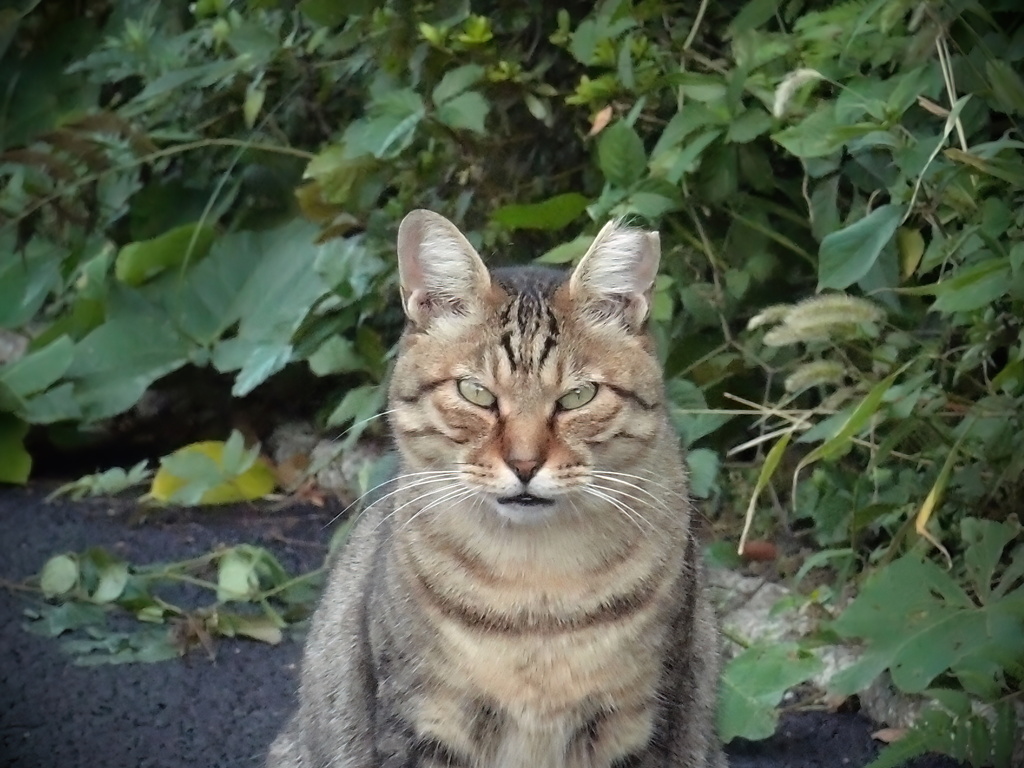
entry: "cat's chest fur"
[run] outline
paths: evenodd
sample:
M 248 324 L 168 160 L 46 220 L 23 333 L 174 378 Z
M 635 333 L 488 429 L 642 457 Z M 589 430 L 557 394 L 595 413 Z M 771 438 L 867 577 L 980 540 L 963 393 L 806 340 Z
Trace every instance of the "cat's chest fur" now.
M 420 655 L 415 689 L 431 694 L 411 697 L 409 714 L 419 736 L 488 755 L 486 764 L 498 768 L 534 768 L 603 765 L 642 746 L 650 739 L 652 706 L 660 679 L 665 609 L 674 579 L 665 575 L 676 566 L 666 554 L 664 542 L 642 537 L 613 544 L 586 541 L 577 531 L 561 538 L 559 530 L 541 534 L 542 545 L 515 557 L 516 542 L 497 540 L 480 551 L 459 540 L 458 532 L 429 530 L 411 529 L 394 544 L 394 573 L 405 575 L 393 583 L 391 599 L 417 606 L 416 632 L 408 637 Z M 600 729 L 615 734 L 613 739 L 594 738 Z

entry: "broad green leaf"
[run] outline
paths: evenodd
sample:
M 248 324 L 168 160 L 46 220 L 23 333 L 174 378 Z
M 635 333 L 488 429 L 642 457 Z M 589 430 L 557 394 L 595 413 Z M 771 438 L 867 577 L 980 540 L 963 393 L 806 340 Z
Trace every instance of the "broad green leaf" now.
M 44 595 L 48 598 L 64 595 L 71 591 L 79 581 L 79 569 L 77 561 L 69 555 L 59 555 L 49 559 L 44 565 L 40 575 L 40 587 Z
M 0 233 L 0 328 L 18 328 L 36 316 L 49 294 L 61 285 L 59 266 L 63 249 L 38 237 L 34 238 L 22 250 L 16 249 L 12 229 Z
M 48 637 L 57 637 L 66 632 L 88 627 L 102 627 L 105 622 L 106 616 L 102 607 L 94 604 L 71 600 L 57 605 L 46 605 L 36 610 L 37 618 L 25 626 L 28 632 L 39 636 Z
M 343 425 L 351 422 L 351 426 L 344 432 L 345 438 L 344 445 L 352 445 L 358 437 L 379 414 L 386 398 L 386 391 L 384 387 L 379 385 L 365 385 L 350 389 L 327 418 L 326 425 L 330 427 Z
M 598 138 L 597 150 L 599 167 L 608 182 L 619 187 L 627 187 L 641 178 L 646 166 L 646 154 L 642 141 L 633 127 L 622 121 L 618 121 L 603 131 Z
M 139 114 L 148 107 L 146 102 L 150 102 L 158 97 L 162 97 L 185 86 L 211 84 L 222 81 L 244 68 L 247 64 L 240 57 L 236 59 L 224 59 L 189 67 L 171 69 L 164 74 L 151 81 L 134 98 L 127 106 L 126 113 L 132 115 Z
M 479 134 L 485 134 L 485 119 L 490 108 L 489 102 L 478 91 L 467 91 L 457 95 L 441 104 L 437 110 L 437 116 L 440 121 L 449 127 L 456 130 L 463 129 L 472 131 Z
M 467 64 L 448 71 L 442 78 L 440 82 L 434 89 L 432 93 L 432 99 L 435 105 L 441 105 L 466 91 L 481 80 L 485 73 L 484 67 L 476 64 Z
M 236 549 L 227 552 L 218 562 L 217 598 L 219 602 L 238 601 L 245 601 L 250 599 L 255 593 L 259 586 L 258 576 L 256 570 L 256 561 L 247 551 Z
M 74 345 L 70 338 L 62 336 L 40 349 L 31 352 L 14 363 L 0 367 L 0 381 L 19 397 L 26 397 L 47 389 L 65 373 L 72 362 Z
M 993 58 L 988 58 L 985 63 L 986 80 L 1000 106 L 1009 114 L 1024 115 L 1024 82 L 1008 61 Z
M 665 180 L 672 184 L 678 184 L 684 175 L 693 171 L 698 167 L 702 154 L 722 133 L 722 129 L 713 129 L 702 132 L 683 145 L 665 152 L 659 157 L 657 162 L 651 162 L 651 173 L 655 176 L 663 176 Z
M 545 264 L 564 264 L 576 261 L 586 253 L 593 241 L 593 236 L 581 235 L 568 242 L 555 246 L 537 258 L 535 262 Z
M 820 671 L 822 664 L 815 656 L 801 649 L 794 643 L 779 643 L 770 645 L 756 645 L 747 649 L 726 664 L 722 675 L 718 713 L 718 730 L 721 740 L 727 743 L 738 737 L 755 740 L 767 738 L 774 733 L 779 714 L 777 707 L 787 690 L 809 679 Z
M 877 208 L 866 216 L 840 230 L 830 233 L 821 241 L 818 270 L 819 280 L 818 288 L 845 289 L 865 276 L 874 264 L 882 250 L 892 239 L 904 213 L 904 206 L 887 203 Z
M 988 603 L 993 597 L 993 589 L 996 573 L 1003 558 L 1003 551 L 1021 535 L 1021 524 L 1015 520 L 999 522 L 969 517 L 961 520 L 961 539 L 967 547 L 964 557 L 964 563 L 982 603 Z
M 350 123 L 343 136 L 343 142 L 351 158 L 369 154 L 382 159 L 394 158 L 411 144 L 416 130 L 425 113 L 425 107 L 422 99 L 413 89 L 398 89 L 387 93 L 371 104 L 369 116 Z
M 32 458 L 25 448 L 23 442 L 28 430 L 28 424 L 12 414 L 0 412 L 0 483 L 24 484 L 28 480 L 32 466 Z
M 492 216 L 495 221 L 511 229 L 561 230 L 576 219 L 585 211 L 589 201 L 586 197 L 578 193 L 565 193 L 537 203 L 529 204 L 510 204 L 497 209 Z
M 833 625 L 841 636 L 866 640 L 868 649 L 862 659 L 836 676 L 831 683 L 838 693 L 850 694 L 865 687 L 882 670 L 889 669 L 896 687 L 908 693 L 918 693 L 926 689 L 939 674 L 978 669 L 978 661 L 1020 659 L 1024 650 L 1024 613 L 1021 609 L 1024 590 L 1018 589 L 1016 595 L 984 605 L 975 604 L 946 571 L 914 554 L 908 554 L 876 572 L 864 584 L 859 594 Z
M 933 311 L 942 312 L 970 311 L 988 306 L 1005 295 L 1010 287 L 1010 265 L 1002 258 L 991 258 L 972 268 L 960 270 L 955 276 L 934 285 L 936 299 L 932 306 Z
M 685 456 L 688 470 L 689 489 L 693 496 L 700 499 L 705 499 L 711 496 L 718 485 L 718 478 L 720 466 L 720 458 L 716 451 L 706 448 L 698 448 L 687 451 Z
M 185 365 L 189 358 L 190 342 L 180 334 L 162 308 L 151 303 L 132 289 L 113 284 L 108 304 L 106 321 L 88 334 L 75 345 L 74 358 L 65 377 L 74 384 L 76 399 L 86 420 L 92 421 L 121 413 L 135 404 L 150 385 L 159 378 Z
M 347 373 L 363 370 L 366 366 L 366 362 L 357 350 L 352 341 L 342 336 L 336 335 L 330 337 L 310 356 L 307 361 L 311 371 L 318 376 L 325 376 L 338 373 Z
M 249 391 L 281 368 L 290 360 L 292 337 L 318 300 L 328 294 L 330 288 L 316 267 L 321 260 L 338 258 L 346 249 L 345 239 L 334 239 L 320 245 L 315 243 L 317 228 L 306 222 L 295 220 L 283 226 L 259 232 L 240 232 L 218 239 L 206 259 L 189 271 L 185 284 L 160 294 L 167 305 L 167 312 L 191 339 L 213 347 L 214 365 L 221 371 L 240 371 L 235 383 L 235 395 Z M 235 335 L 219 340 L 236 325 Z
M 346 203 L 353 195 L 378 161 L 367 154 L 352 157 L 346 146 L 341 144 L 335 144 L 325 148 L 311 160 L 304 171 L 303 178 L 315 180 L 319 186 L 319 190 L 324 200 L 339 205 Z
M 214 367 L 221 371 L 238 371 L 232 389 L 232 396 L 242 397 L 248 394 L 259 385 L 284 368 L 293 358 L 293 348 L 291 344 L 283 341 L 266 341 L 244 336 L 224 340 L 215 348 L 212 360 Z
M 680 111 L 675 113 L 663 130 L 651 153 L 651 162 L 653 166 L 659 163 L 658 158 L 664 153 L 680 146 L 685 139 L 696 131 L 706 126 L 719 124 L 724 121 L 707 106 L 698 102 L 688 104 Z
M 725 139 L 727 142 L 738 143 L 747 143 L 767 132 L 773 126 L 773 117 L 763 109 L 751 108 L 745 110 L 730 123 Z
M 837 151 L 845 144 L 849 137 L 841 132 L 836 120 L 833 106 L 829 104 L 820 108 L 798 123 L 772 135 L 772 139 L 793 155 L 800 158 L 812 158 L 823 157 Z
M 113 602 L 121 596 L 129 580 L 129 573 L 128 564 L 120 561 L 109 562 L 100 572 L 98 584 L 90 596 L 93 602 L 100 604 Z
M 726 30 L 727 39 L 733 38 L 746 32 L 756 29 L 775 17 L 782 0 L 749 0 L 733 18 Z

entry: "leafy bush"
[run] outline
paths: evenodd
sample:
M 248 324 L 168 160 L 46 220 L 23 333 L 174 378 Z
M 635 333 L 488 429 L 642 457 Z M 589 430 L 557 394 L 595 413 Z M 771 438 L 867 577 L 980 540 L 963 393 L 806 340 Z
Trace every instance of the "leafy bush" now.
M 569 262 L 584 250 L 596 223 L 618 215 L 661 228 L 665 251 L 653 309 L 676 423 L 687 448 L 694 489 L 732 534 L 736 508 L 749 507 L 748 530 L 771 539 L 778 527 L 794 535 L 799 576 L 824 568 L 814 599 L 837 618 L 830 632 L 867 645 L 865 660 L 836 684 L 852 693 L 886 670 L 905 692 L 931 691 L 948 706 L 927 723 L 968 723 L 961 695 L 1004 711 L 1019 693 L 1024 651 L 1024 541 L 1014 515 L 1023 495 L 1024 164 L 1017 120 L 1024 111 L 1024 29 L 1012 3 L 888 1 L 671 3 L 664 0 L 614 0 L 558 8 L 543 2 L 202 0 L 194 4 L 93 0 L 71 21 L 55 2 L 32 3 L 6 37 L 1 173 L 0 325 L 27 340 L 28 354 L 0 368 L 0 480 L 24 481 L 30 470 L 26 431 L 89 426 L 129 410 L 173 371 L 210 367 L 231 377 L 233 395 L 243 396 L 295 367 L 337 382 L 336 396 L 320 417 L 325 428 L 350 424 L 353 441 L 381 408 L 390 347 L 399 329 L 392 244 L 396 220 L 410 207 L 434 207 L 460 223 L 477 246 L 511 261 Z M 1001 715 L 986 748 L 969 753 L 933 738 L 927 745 L 983 763 L 1007 764 L 1013 726 Z M 965 655 L 961 627 L 993 654 Z M 848 604 L 850 579 L 864 590 Z

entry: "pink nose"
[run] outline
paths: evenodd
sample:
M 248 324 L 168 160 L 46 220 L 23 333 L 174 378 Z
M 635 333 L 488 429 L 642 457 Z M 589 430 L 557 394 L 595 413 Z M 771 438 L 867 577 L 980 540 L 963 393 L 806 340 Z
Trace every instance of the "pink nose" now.
M 508 464 L 520 481 L 527 483 L 536 473 L 540 466 L 540 462 L 536 460 L 506 460 Z

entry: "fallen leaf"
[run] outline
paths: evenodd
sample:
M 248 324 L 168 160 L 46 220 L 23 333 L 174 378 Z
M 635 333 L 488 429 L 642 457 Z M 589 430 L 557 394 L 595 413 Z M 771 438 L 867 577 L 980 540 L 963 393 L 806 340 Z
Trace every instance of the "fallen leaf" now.
M 765 562 L 775 560 L 778 556 L 778 548 L 773 542 L 762 540 L 752 540 L 746 542 L 744 546 L 741 554 L 744 559 L 750 561 Z
M 591 127 L 588 134 L 591 137 L 595 136 L 603 130 L 609 123 L 612 117 L 613 111 L 611 106 L 606 106 L 595 114 L 593 118 Z
M 289 456 L 276 464 L 274 469 L 279 486 L 285 489 L 296 489 L 306 482 L 306 471 L 310 464 L 310 456 L 305 453 L 297 453 Z
M 872 733 L 871 737 L 876 740 L 887 744 L 892 743 L 901 739 L 907 734 L 907 728 L 882 728 Z

